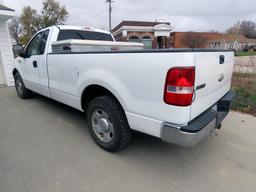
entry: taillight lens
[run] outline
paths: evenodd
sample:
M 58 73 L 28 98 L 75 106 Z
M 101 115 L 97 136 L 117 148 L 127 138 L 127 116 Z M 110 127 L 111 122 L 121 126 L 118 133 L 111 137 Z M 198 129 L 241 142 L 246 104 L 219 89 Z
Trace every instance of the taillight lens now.
M 164 99 L 165 103 L 172 105 L 181 106 L 187 106 L 191 105 L 193 97 L 194 86 L 195 76 L 195 68 L 193 67 L 176 67 L 170 69 L 167 74 L 166 79 L 164 94 Z

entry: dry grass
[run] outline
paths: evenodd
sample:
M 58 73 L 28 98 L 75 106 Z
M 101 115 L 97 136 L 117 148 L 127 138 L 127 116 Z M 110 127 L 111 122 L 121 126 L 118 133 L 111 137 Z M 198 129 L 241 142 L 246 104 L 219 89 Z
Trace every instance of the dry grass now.
M 256 74 L 254 73 L 244 73 L 234 72 L 232 80 L 232 91 L 233 89 L 236 93 L 236 97 L 234 103 L 233 101 L 232 109 L 242 112 L 251 114 L 255 116 L 256 116 Z

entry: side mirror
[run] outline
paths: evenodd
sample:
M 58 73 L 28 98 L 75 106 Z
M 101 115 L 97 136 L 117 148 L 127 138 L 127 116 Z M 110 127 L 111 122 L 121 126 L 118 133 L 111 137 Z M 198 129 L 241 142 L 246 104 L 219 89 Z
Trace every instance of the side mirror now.
M 21 45 L 13 45 L 13 52 L 15 56 L 15 57 L 19 56 L 23 57 L 24 55 L 23 46 Z

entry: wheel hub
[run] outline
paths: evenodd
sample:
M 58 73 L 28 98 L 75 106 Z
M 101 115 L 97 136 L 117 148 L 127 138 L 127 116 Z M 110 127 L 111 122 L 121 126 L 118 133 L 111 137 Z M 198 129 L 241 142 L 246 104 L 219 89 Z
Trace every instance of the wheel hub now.
M 18 78 L 16 81 L 16 86 L 19 94 L 20 93 L 21 95 L 22 91 L 22 84 L 20 80 Z
M 114 135 L 114 128 L 109 116 L 104 110 L 98 109 L 93 112 L 91 119 L 93 130 L 97 137 L 102 141 L 106 143 L 110 142 L 112 139 Z
M 102 130 L 102 131 L 106 132 L 109 131 L 109 125 L 108 121 L 104 118 L 101 118 L 98 123 Z

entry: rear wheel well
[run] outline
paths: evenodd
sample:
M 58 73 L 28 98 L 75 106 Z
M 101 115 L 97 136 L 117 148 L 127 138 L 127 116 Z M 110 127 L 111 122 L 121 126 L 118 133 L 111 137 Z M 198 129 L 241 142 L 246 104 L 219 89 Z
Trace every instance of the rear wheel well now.
M 107 89 L 106 88 L 99 85 L 91 85 L 87 87 L 84 91 L 82 95 L 81 100 L 81 102 L 82 108 L 85 112 L 89 103 L 93 98 L 101 96 L 106 95 L 112 96 L 120 105 L 121 107 L 121 105 L 117 98 Z

